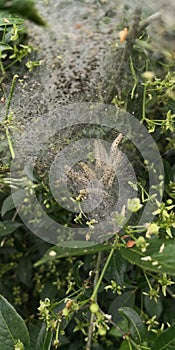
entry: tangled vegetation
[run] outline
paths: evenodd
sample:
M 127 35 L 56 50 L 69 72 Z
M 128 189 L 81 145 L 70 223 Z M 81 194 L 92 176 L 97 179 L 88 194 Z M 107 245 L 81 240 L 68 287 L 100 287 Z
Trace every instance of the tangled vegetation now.
M 163 161 L 165 177 L 160 177 L 159 192 L 164 194 L 161 202 L 149 196 L 148 187 L 147 168 L 153 166 L 140 158 L 137 163 L 139 198 L 128 199 L 128 210 L 134 215 L 134 220 L 121 226 L 126 212 L 116 213 L 116 217 L 122 228 L 117 234 L 102 244 L 84 244 L 67 242 L 54 246 L 42 240 L 29 231 L 19 217 L 11 196 L 11 187 L 18 187 L 18 179 L 10 178 L 10 161 L 15 158 L 12 135 L 15 129 L 15 121 L 10 106 L 15 94 L 15 85 L 18 79 L 16 75 L 11 77 L 11 66 L 20 64 L 24 57 L 28 57 L 26 65 L 31 70 L 41 63 L 29 60 L 33 48 L 27 44 L 27 35 L 24 19 L 18 16 L 28 17 L 39 24 L 45 23 L 32 8 L 30 16 L 27 7 L 21 7 L 16 16 L 14 9 L 24 1 L 13 0 L 14 4 L 11 9 L 11 13 L 1 14 L 0 23 L 0 36 L 1 104 L 5 105 L 5 115 L 1 116 L 0 133 L 1 140 L 0 189 L 0 212 L 1 216 L 0 227 L 0 348 L 4 350 L 52 350 L 56 349 L 69 350 L 79 349 L 92 350 L 158 350 L 162 349 L 173 350 L 175 346 L 175 317 L 174 313 L 175 299 L 175 218 L 174 214 L 175 186 L 175 53 L 171 46 L 156 47 L 155 39 L 147 29 L 156 14 L 142 20 L 141 10 L 137 8 L 133 14 L 132 23 L 120 38 L 123 42 L 121 61 L 107 88 L 108 93 L 101 97 L 105 103 L 111 103 L 135 115 L 145 126 L 156 142 Z M 58 216 L 66 225 L 82 224 L 82 216 L 73 217 L 57 205 L 43 179 L 38 175 L 35 187 L 41 202 L 49 215 L 57 221 Z M 141 226 L 137 225 L 139 214 L 147 202 L 151 204 L 153 200 L 156 205 L 154 212 L 154 221 Z M 4 86 L 4 81 L 11 79 L 11 89 L 7 96 Z M 94 226 L 93 218 L 85 224 Z M 0 9 L 7 10 L 3 6 L 4 2 L 0 0 Z M 83 197 L 74 199 L 81 203 Z M 29 0 L 24 3 L 34 6 Z

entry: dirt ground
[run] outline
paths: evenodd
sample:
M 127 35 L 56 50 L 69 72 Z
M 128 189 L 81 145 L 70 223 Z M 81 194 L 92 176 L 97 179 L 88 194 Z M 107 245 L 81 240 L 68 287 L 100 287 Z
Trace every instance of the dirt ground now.
M 46 115 L 48 111 L 53 111 L 61 105 L 74 102 L 86 100 L 90 100 L 95 98 L 96 91 L 99 91 L 101 86 L 104 75 L 104 59 L 111 49 L 117 40 L 117 33 L 115 20 L 117 9 L 111 3 L 105 4 L 99 2 L 69 1 L 58 1 L 51 1 L 50 5 L 44 5 L 42 0 L 38 2 L 38 8 L 43 16 L 47 21 L 48 27 L 44 28 L 40 28 L 30 23 L 28 24 L 29 42 L 37 49 L 30 59 L 42 62 L 41 66 L 36 68 L 30 74 L 24 64 L 20 72 L 16 68 L 19 78 L 23 81 L 17 84 L 11 107 L 16 116 L 17 120 L 24 125 L 34 118 Z M 109 11 L 110 17 L 110 24 L 104 28 L 104 33 L 100 32 L 98 25 L 99 20 Z M 112 30 L 115 23 L 115 31 Z

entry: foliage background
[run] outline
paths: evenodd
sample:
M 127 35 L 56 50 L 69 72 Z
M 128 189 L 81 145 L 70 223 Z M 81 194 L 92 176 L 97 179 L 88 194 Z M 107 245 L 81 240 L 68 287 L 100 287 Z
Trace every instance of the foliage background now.
M 89 248 L 88 253 L 80 247 L 76 250 L 72 247 L 54 247 L 38 238 L 26 229 L 18 216 L 10 195 L 10 187 L 17 185 L 14 179 L 10 179 L 10 161 L 13 156 L 13 135 L 20 132 L 20 127 L 26 127 L 26 123 L 15 115 L 18 105 L 19 89 L 25 92 L 24 81 L 14 75 L 27 65 L 24 71 L 32 81 L 32 87 L 37 74 L 42 75 L 42 57 L 30 45 L 30 27 L 28 30 L 29 42 L 24 42 L 26 30 L 22 18 L 2 14 L 0 25 L 2 35 L 1 42 L 1 101 L 3 113 L 1 120 L 1 155 L 0 182 L 1 216 L 0 229 L 1 245 L 0 292 L 2 296 L 0 300 L 1 318 L 0 343 L 4 350 L 40 349 L 47 350 L 56 348 L 72 350 L 77 349 L 111 350 L 116 349 L 125 350 L 130 349 L 163 349 L 171 350 L 175 347 L 174 332 L 174 281 L 175 269 L 174 252 L 175 248 L 174 241 L 175 226 L 174 215 L 175 182 L 174 149 L 174 117 L 175 113 L 174 70 L 174 31 L 172 23 L 173 3 L 171 12 L 165 6 L 163 22 L 148 26 L 135 43 L 129 60 L 125 64 L 121 98 L 116 98 L 113 102 L 130 112 L 138 115 L 158 144 L 165 168 L 165 188 L 163 202 L 158 204 L 154 223 L 141 233 L 133 227 L 126 226 L 116 239 L 101 245 Z M 60 208 L 55 203 L 40 175 L 37 190 L 49 215 L 71 223 L 72 219 Z M 106 43 L 108 55 L 103 65 L 103 72 L 97 90 L 101 92 L 104 83 L 109 90 L 111 70 L 118 70 L 118 60 L 115 68 L 111 66 L 110 56 L 121 59 L 122 49 L 119 44 L 119 38 L 111 45 Z M 112 34 L 108 33 L 108 39 L 126 26 L 133 15 L 133 9 L 126 4 L 121 22 Z M 67 61 L 63 63 L 63 80 L 70 81 L 70 73 L 74 67 L 71 60 L 68 72 L 64 70 L 67 65 Z M 61 52 L 56 52 L 57 63 L 70 52 L 63 47 Z M 148 9 L 142 9 L 144 18 L 152 11 L 158 11 L 151 2 Z M 107 28 L 113 27 L 113 15 L 108 14 Z M 141 171 L 140 183 L 143 189 L 147 179 Z M 89 91 L 88 82 L 84 82 L 83 93 Z M 24 111 L 24 99 L 20 97 L 21 111 Z M 152 262 L 156 261 L 163 266 L 162 271 Z M 13 337 L 6 332 L 7 324 L 12 331 Z M 140 254 L 143 258 L 150 256 L 152 260 L 140 260 Z M 53 2 L 47 5 L 55 9 L 57 4 Z M 8 315 L 12 315 L 13 325 L 9 323 Z M 76 100 L 79 95 L 79 91 L 72 96 Z M 129 242 L 134 242 L 133 247 L 129 249 Z M 95 11 L 101 11 L 101 7 L 96 6 Z M 82 24 L 87 26 L 87 17 Z M 32 71 L 35 67 L 34 73 L 28 73 L 27 69 Z M 102 34 L 104 42 L 107 34 Z M 4 18 L 8 19 L 9 23 L 4 22 Z M 43 35 L 48 35 L 46 28 Z M 88 94 L 87 100 L 93 98 Z M 75 92 L 75 84 L 71 86 Z M 26 114 L 30 115 L 30 107 Z M 19 320 L 17 313 L 22 316 Z M 6 335 L 7 342 L 3 343 Z M 166 18 L 166 11 L 170 15 Z M 104 52 L 104 46 L 100 52 Z M 28 330 L 30 334 L 30 346 Z M 90 37 L 89 42 L 94 40 Z M 91 77 L 86 75 L 87 80 Z

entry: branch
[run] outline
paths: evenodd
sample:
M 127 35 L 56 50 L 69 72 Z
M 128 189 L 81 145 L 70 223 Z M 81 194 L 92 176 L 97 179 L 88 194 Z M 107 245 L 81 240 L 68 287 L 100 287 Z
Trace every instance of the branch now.
M 120 99 L 121 99 L 123 80 L 124 80 L 124 76 L 129 59 L 130 58 L 133 47 L 136 41 L 139 37 L 145 28 L 152 22 L 160 18 L 161 18 L 162 12 L 163 11 L 159 11 L 153 14 L 145 19 L 141 21 L 141 8 L 136 8 L 134 13 L 132 26 L 130 30 L 128 36 L 126 40 L 126 44 L 123 50 L 122 56 L 121 58 L 121 62 L 118 69 L 111 82 L 109 90 L 107 96 L 104 96 L 104 102 L 107 103 L 111 103 L 113 99 L 117 94 Z
M 121 62 L 115 76 L 114 77 L 110 87 L 109 92 L 106 98 L 104 96 L 104 102 L 107 103 L 111 103 L 114 97 L 117 95 L 121 98 L 122 83 L 125 70 L 126 70 L 126 66 L 130 57 L 132 49 L 137 38 L 139 37 L 140 33 L 140 29 L 139 25 L 141 17 L 141 9 L 136 7 L 133 18 L 133 23 L 131 28 L 129 31 L 129 33 L 126 44 L 123 50 L 123 53 L 121 58 Z
M 159 11 L 151 15 L 145 19 L 140 22 L 139 29 L 140 33 L 152 22 L 155 20 L 159 19 L 159 17 L 160 19 L 162 15 L 162 11 Z

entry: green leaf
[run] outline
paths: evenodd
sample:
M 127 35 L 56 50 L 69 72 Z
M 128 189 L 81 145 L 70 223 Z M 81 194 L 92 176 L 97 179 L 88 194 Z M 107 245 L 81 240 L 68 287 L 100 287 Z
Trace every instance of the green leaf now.
M 160 273 L 167 273 L 175 276 L 175 258 L 174 260 L 175 252 L 175 242 L 173 239 L 165 240 L 161 240 L 157 239 L 148 241 L 149 245 L 144 253 L 139 249 L 141 248 L 134 247 L 130 249 L 122 247 L 120 250 L 123 257 L 130 262 L 139 266 L 143 269 L 152 271 Z
M 53 281 L 52 281 L 48 279 L 47 282 L 45 282 L 44 286 L 40 294 L 40 297 L 43 301 L 45 298 L 49 298 L 50 300 L 54 299 L 57 294 L 57 288 L 54 284 L 53 286 Z
M 13 24 L 20 25 L 24 24 L 24 20 L 22 18 L 16 17 L 11 17 L 13 16 L 6 14 L 8 13 L 4 13 L 0 12 L 0 26 L 12 26 Z
M 175 342 L 173 342 L 173 343 L 167 346 L 166 349 L 167 350 L 174 350 L 175 348 Z
M 72 275 L 74 282 L 77 287 L 81 287 L 82 283 L 82 281 L 80 277 L 80 271 L 79 273 L 80 268 L 84 265 L 84 262 L 80 260 L 77 260 L 73 266 L 72 271 Z
M 103 251 L 111 248 L 110 247 L 109 245 L 94 245 L 94 243 L 81 248 L 81 244 L 79 245 L 77 240 L 76 245 L 77 243 L 77 248 L 75 248 L 75 241 L 74 244 L 74 248 L 69 248 L 57 246 L 54 246 L 45 253 L 43 257 L 34 264 L 34 267 L 37 267 L 49 261 L 53 260 L 70 256 L 80 256 L 90 254 L 95 254 L 100 251 Z
M 24 191 L 22 190 L 20 190 L 18 191 L 14 193 L 13 192 L 13 196 L 11 195 L 8 196 L 4 201 L 2 205 L 1 212 L 2 217 L 9 211 L 15 208 L 15 207 L 19 202 L 19 204 L 23 201 L 25 197 L 24 196 Z M 15 205 L 14 202 L 13 197 L 15 200 Z
M 154 350 L 158 350 L 167 349 L 167 346 L 175 340 L 175 324 L 172 325 L 172 326 L 168 328 L 159 335 L 155 340 L 153 344 L 151 349 Z
M 135 340 L 136 341 L 140 343 L 142 342 L 142 340 L 146 333 L 146 331 L 141 319 L 137 313 L 137 312 L 132 309 L 128 307 L 124 307 L 119 309 L 120 314 L 129 321 L 130 325 L 130 331 L 132 336 Z
M 156 301 L 154 299 L 150 299 L 147 295 L 144 295 L 143 301 L 144 299 L 144 304 L 145 310 L 150 317 L 154 317 L 152 316 L 156 315 L 158 319 L 159 318 L 163 310 L 163 307 L 161 298 L 157 298 L 159 299 Z
M 49 350 L 51 349 L 52 337 L 52 333 L 51 331 L 47 331 L 46 328 L 45 324 L 43 324 L 39 333 L 38 336 L 35 350 Z
M 9 50 L 13 50 L 13 48 L 9 45 L 3 42 L 0 42 L 0 52 L 1 52 Z
M 168 328 L 163 332 L 159 335 L 158 336 L 155 340 L 151 348 L 151 350 L 157 350 L 166 349 L 169 344 L 172 343 L 173 340 L 175 340 L 175 324 L 172 325 L 172 326 Z
M 12 233 L 18 228 L 23 225 L 22 224 L 22 223 L 10 221 L 6 220 L 7 221 L 0 221 L 0 236 L 3 236 L 8 235 Z
M 38 182 L 35 176 L 33 171 L 33 167 L 31 163 L 28 162 L 24 167 L 24 172 L 28 177 L 28 178 L 34 182 Z
M 124 307 L 132 307 L 134 306 L 135 298 L 135 294 L 131 291 L 127 291 L 116 297 L 112 302 L 109 308 L 108 313 L 111 314 L 114 321 L 114 322 L 118 323 L 122 319 L 120 314 L 119 312 L 119 308 Z
M 24 284 L 29 288 L 30 288 L 32 284 L 32 279 L 31 281 L 32 275 L 32 267 L 31 258 L 30 260 L 29 256 L 25 256 L 21 258 L 17 267 L 17 274 L 18 280 Z
M 111 259 L 107 269 L 105 273 L 105 279 L 109 282 L 111 282 L 111 280 L 114 280 L 117 284 L 122 285 L 124 285 L 124 280 L 125 274 L 127 267 L 128 263 L 121 255 L 120 251 L 118 250 L 116 250 Z
M 132 348 L 131 346 L 130 348 L 128 341 L 126 340 L 124 340 L 121 345 L 119 349 L 120 350 L 131 350 Z
M 16 311 L 13 307 L 4 297 L 0 295 L 0 349 L 6 350 L 10 350 L 14 349 L 14 345 L 18 339 L 23 343 L 25 350 L 29 350 L 30 348 L 30 343 L 29 334 L 26 326 L 25 323 L 21 317 Z

